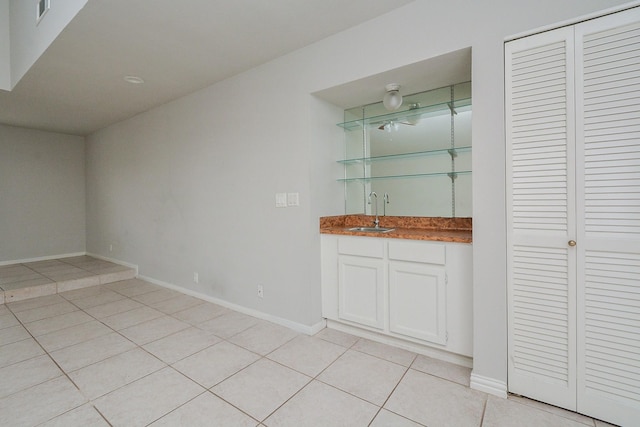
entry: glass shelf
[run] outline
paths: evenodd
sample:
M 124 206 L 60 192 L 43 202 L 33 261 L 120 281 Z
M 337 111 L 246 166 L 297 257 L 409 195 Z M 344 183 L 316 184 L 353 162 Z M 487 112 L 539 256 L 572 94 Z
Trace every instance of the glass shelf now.
M 416 120 L 447 114 L 451 114 L 452 108 L 455 114 L 458 112 L 471 111 L 471 98 L 464 98 L 451 102 L 447 102 L 436 104 L 380 115 L 339 123 L 338 125 L 346 130 L 361 129 L 368 126 L 375 125 L 381 125 L 393 121 Z
M 457 153 L 470 152 L 472 147 L 468 146 L 463 147 L 457 147 L 453 149 L 441 149 L 407 153 L 401 153 L 388 155 L 369 157 L 348 159 L 338 160 L 337 163 L 344 164 L 367 163 L 375 161 L 399 159 L 423 156 L 440 155 L 447 154 L 454 158 L 457 157 Z
M 366 182 L 387 179 L 398 179 L 415 178 L 419 178 L 440 177 L 447 176 L 452 179 L 456 179 L 458 175 L 466 175 L 471 174 L 471 171 L 464 170 L 466 171 L 446 172 L 440 172 L 419 174 L 397 175 L 388 176 L 370 177 L 346 178 L 338 179 L 337 182 L 359 182 L 357 181 Z

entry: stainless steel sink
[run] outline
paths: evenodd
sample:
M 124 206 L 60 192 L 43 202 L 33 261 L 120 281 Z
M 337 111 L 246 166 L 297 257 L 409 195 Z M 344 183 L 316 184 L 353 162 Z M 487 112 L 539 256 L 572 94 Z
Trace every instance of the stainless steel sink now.
M 352 228 L 349 228 L 348 231 L 365 232 L 384 233 L 389 232 L 395 230 L 394 228 L 390 228 L 378 227 L 380 228 L 372 227 L 356 227 Z

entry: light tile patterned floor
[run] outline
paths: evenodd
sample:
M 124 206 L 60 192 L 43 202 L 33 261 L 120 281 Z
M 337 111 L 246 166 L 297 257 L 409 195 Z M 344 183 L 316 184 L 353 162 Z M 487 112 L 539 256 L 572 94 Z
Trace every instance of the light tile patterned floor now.
M 607 425 L 584 416 L 520 398 L 500 399 L 468 388 L 470 371 L 468 369 L 328 329 L 310 338 L 283 327 L 135 279 L 131 279 L 0 305 L 0 425 L 5 426 L 289 426 L 384 426 L 476 427 L 531 426 L 601 427 Z
M 40 296 L 52 295 L 61 292 L 123 280 L 135 277 L 135 269 L 89 256 L 83 255 L 58 259 L 31 262 L 0 266 L 0 304 L 33 298 Z

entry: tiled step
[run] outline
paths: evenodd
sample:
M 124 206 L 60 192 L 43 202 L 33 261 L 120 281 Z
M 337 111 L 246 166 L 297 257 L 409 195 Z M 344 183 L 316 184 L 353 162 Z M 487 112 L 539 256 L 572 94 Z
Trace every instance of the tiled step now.
M 125 266 L 87 256 L 74 257 L 9 265 L 0 267 L 0 304 L 59 293 L 72 290 L 134 278 L 136 274 L 135 269 Z

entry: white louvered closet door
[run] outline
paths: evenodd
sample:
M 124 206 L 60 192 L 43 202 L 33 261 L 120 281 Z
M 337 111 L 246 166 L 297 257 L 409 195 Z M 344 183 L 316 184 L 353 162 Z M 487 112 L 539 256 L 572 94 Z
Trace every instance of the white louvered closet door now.
M 577 331 L 578 363 L 578 408 L 582 412 L 623 425 L 640 426 L 640 8 L 576 25 L 577 184 L 578 228 L 577 263 L 578 327 Z
M 576 410 L 576 354 L 575 341 L 576 319 L 575 271 L 576 251 L 567 243 L 575 238 L 575 196 L 574 143 L 575 137 L 573 77 L 573 28 L 564 28 L 511 42 L 505 45 L 507 168 L 507 184 L 509 327 L 509 391 L 571 409 Z
M 624 426 L 640 426 L 640 7 L 507 43 L 505 47 L 507 162 L 509 332 L 509 391 L 524 395 Z

